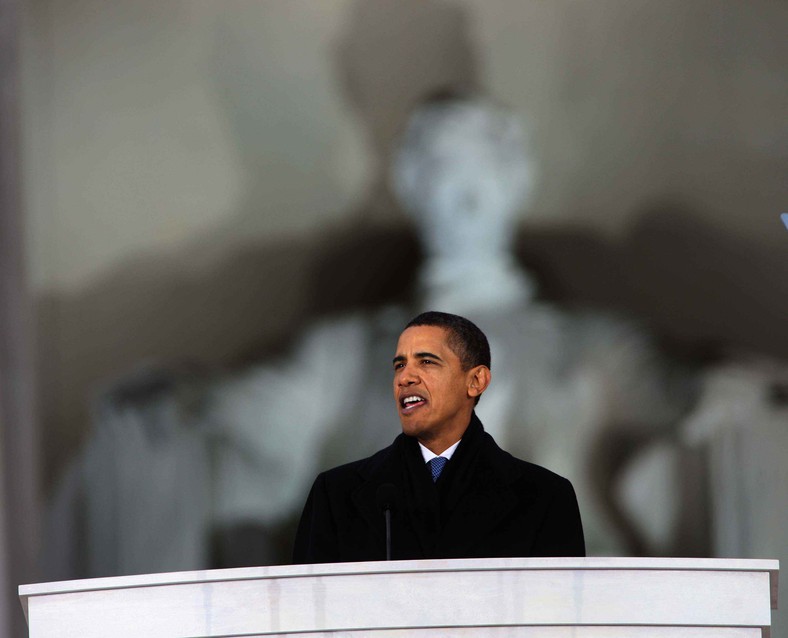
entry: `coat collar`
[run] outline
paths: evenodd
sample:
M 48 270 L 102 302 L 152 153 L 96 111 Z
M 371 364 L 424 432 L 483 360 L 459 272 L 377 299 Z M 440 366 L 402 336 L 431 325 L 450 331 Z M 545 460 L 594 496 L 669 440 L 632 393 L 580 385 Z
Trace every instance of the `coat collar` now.
M 437 541 L 439 504 L 437 491 L 421 456 L 416 439 L 400 434 L 391 445 L 370 458 L 360 466 L 359 471 L 365 481 L 350 495 L 354 505 L 380 543 L 385 543 L 385 528 L 383 516 L 377 502 L 377 494 L 382 485 L 393 484 L 399 497 L 396 509 L 392 516 L 392 536 L 395 546 L 407 538 L 415 538 L 424 558 L 432 556 Z M 396 548 L 392 551 L 397 555 Z
M 350 495 L 353 503 L 379 541 L 385 543 L 385 526 L 376 499 L 378 488 L 387 483 L 393 484 L 400 495 L 398 511 L 392 518 L 392 534 L 394 541 L 407 535 L 416 536 L 424 558 L 464 556 L 475 542 L 489 533 L 519 502 L 512 485 L 521 474 L 520 466 L 510 455 L 499 448 L 474 413 L 461 443 L 446 470 L 445 484 L 441 488 L 441 495 L 432 481 L 414 438 L 400 434 L 392 445 L 366 460 L 358 470 L 365 481 Z
M 472 548 L 479 540 L 486 537 L 519 503 L 513 484 L 521 474 L 520 466 L 510 455 L 499 448 L 491 436 L 485 432 L 481 423 L 474 413 L 469 427 L 457 452 L 458 458 L 445 489 L 441 495 L 443 516 L 443 523 L 438 545 L 442 556 L 451 557 L 460 557 L 469 555 Z

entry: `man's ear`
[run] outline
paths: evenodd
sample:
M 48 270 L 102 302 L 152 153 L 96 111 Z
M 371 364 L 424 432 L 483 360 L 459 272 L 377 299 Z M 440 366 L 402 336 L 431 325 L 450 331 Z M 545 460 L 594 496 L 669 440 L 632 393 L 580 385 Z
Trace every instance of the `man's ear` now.
M 489 368 L 483 365 L 479 365 L 471 369 L 468 374 L 468 393 L 471 398 L 474 398 L 479 396 L 486 390 L 490 383 L 491 379 L 491 373 Z

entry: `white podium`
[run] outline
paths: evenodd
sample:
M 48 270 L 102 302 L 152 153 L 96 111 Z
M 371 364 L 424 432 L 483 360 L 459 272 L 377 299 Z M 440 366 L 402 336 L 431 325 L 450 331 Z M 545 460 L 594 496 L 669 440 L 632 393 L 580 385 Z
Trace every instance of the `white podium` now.
M 584 638 L 673 637 L 757 638 L 768 636 L 772 609 L 776 609 L 778 561 L 769 560 L 604 558 L 476 559 L 377 562 L 267 567 L 155 574 L 26 585 L 18 588 L 32 638 L 167 638 L 287 636 L 377 636 L 389 638 L 407 636 Z

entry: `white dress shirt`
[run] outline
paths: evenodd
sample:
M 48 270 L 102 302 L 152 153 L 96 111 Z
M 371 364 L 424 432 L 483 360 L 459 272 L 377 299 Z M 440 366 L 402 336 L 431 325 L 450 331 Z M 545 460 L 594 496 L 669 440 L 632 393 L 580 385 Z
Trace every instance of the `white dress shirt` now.
M 425 463 L 427 463 L 433 459 L 439 456 L 443 457 L 449 460 L 456 450 L 461 440 L 459 440 L 451 446 L 445 450 L 440 454 L 436 454 L 423 445 L 419 441 L 419 446 Z

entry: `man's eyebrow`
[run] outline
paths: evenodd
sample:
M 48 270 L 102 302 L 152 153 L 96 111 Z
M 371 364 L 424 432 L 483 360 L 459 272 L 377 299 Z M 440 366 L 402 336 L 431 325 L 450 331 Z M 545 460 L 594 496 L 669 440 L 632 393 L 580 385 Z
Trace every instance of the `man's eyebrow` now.
M 435 354 L 428 352 L 419 352 L 415 354 L 415 357 L 421 359 L 427 358 L 434 359 L 441 361 L 443 361 L 443 359 L 439 356 Z
M 414 354 L 414 358 L 419 359 L 434 359 L 443 362 L 444 360 L 439 356 L 433 353 L 427 352 L 418 352 Z M 406 355 L 398 355 L 393 358 L 392 363 L 395 364 L 406 361 Z

